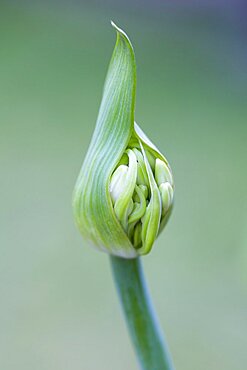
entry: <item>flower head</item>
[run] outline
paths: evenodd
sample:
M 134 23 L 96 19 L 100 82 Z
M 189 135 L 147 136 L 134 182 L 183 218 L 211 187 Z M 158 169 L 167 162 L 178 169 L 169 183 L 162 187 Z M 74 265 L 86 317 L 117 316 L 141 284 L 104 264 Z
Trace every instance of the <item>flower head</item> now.
M 133 48 L 126 34 L 112 23 L 117 31 L 117 41 L 110 64 L 104 88 L 103 96 L 95 131 L 75 187 L 73 198 L 73 205 L 76 222 L 83 236 L 99 249 L 121 257 L 130 258 L 146 254 L 150 251 L 156 238 L 166 223 L 172 209 L 174 188 L 172 173 L 168 163 L 165 158 L 134 121 L 135 92 L 136 84 L 136 69 Z

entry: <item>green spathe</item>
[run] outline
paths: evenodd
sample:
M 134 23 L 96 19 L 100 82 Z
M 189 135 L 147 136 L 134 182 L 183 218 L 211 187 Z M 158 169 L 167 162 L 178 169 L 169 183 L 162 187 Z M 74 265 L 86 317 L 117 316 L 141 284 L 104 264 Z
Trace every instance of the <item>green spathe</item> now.
M 104 87 L 102 99 L 95 130 L 88 151 L 75 186 L 73 197 L 73 206 L 76 222 L 84 238 L 97 248 L 114 255 L 126 258 L 133 258 L 139 255 L 146 254 L 150 251 L 164 221 L 169 216 L 173 198 L 173 181 L 168 162 L 135 122 L 134 117 L 136 82 L 136 68 L 134 52 L 131 44 L 126 34 L 112 23 L 113 27 L 117 30 L 117 39 L 109 67 Z

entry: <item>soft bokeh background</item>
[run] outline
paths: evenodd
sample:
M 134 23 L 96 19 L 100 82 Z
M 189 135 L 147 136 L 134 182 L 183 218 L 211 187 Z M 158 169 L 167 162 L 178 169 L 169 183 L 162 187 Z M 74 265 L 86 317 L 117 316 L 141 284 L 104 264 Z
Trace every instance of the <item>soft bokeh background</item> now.
M 135 48 L 138 70 L 136 119 L 170 161 L 176 180 L 176 203 L 173 215 L 164 233 L 157 241 L 152 253 L 143 260 L 155 304 L 168 340 L 177 370 L 245 370 L 247 361 L 247 144 L 247 84 L 246 7 L 242 1 L 169 1 L 85 2 L 79 1 L 0 2 L 0 157 L 1 168 L 0 247 L 0 368 L 6 370 L 111 370 L 133 370 L 137 367 L 112 280 L 107 256 L 93 250 L 84 243 L 74 225 L 71 207 L 71 193 L 95 124 L 107 67 L 115 41 L 115 34 L 108 21 L 112 19 L 128 33 Z

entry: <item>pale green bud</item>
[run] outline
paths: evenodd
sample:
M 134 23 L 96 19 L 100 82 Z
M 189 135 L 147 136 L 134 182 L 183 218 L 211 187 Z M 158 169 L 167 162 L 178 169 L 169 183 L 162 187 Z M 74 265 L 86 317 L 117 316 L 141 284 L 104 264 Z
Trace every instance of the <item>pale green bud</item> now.
M 166 163 L 158 158 L 157 158 L 155 162 L 155 179 L 158 185 L 159 185 L 166 182 L 170 183 L 172 186 L 173 182 L 171 171 L 168 167 Z
M 160 184 L 159 189 L 161 195 L 162 205 L 162 214 L 163 216 L 167 213 L 171 206 L 173 201 L 173 194 L 174 192 L 172 187 L 170 183 L 169 182 L 165 182 Z
M 136 186 L 135 189 L 136 193 L 139 198 L 138 202 L 136 202 L 134 203 L 134 207 L 129 217 L 129 218 L 128 222 L 130 223 L 135 222 L 139 220 L 144 216 L 146 209 L 146 199 L 144 194 L 140 187 Z
M 156 238 L 168 219 L 172 209 L 174 188 L 171 170 L 165 158 L 134 121 L 136 74 L 135 58 L 132 46 L 126 34 L 113 24 L 117 31 L 117 40 L 109 68 L 104 88 L 103 96 L 95 131 L 75 187 L 73 198 L 73 205 L 76 222 L 84 238 L 93 244 L 96 248 L 121 257 L 130 258 L 146 254 L 150 251 Z
M 125 187 L 126 179 L 128 171 L 128 166 L 124 165 L 120 165 L 116 170 L 113 175 L 111 179 L 110 187 L 109 189 L 112 201 L 114 205 L 116 201 L 120 196 L 122 194 L 125 192 Z

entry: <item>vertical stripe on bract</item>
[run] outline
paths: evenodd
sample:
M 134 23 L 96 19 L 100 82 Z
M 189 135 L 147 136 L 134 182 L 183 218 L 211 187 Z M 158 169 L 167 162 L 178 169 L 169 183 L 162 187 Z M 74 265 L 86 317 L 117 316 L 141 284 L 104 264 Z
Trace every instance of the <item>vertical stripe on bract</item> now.
M 147 159 L 147 157 L 141 141 L 139 141 L 145 164 L 149 180 L 150 187 L 151 193 L 150 201 L 147 207 L 146 212 L 143 218 L 142 227 L 142 247 L 138 251 L 139 254 L 142 255 L 149 253 L 156 238 L 157 237 L 160 225 L 161 213 L 161 202 L 159 190 L 154 178 L 153 172 Z
M 131 258 L 136 256 L 136 252 L 122 228 L 114 213 L 109 193 L 109 180 L 112 173 L 127 146 L 133 132 L 134 122 L 135 91 L 136 85 L 136 69 L 134 53 L 130 42 L 126 34 L 113 24 L 117 31 L 117 39 L 109 67 L 104 87 L 103 95 L 95 130 L 84 162 L 75 187 L 73 202 L 75 213 L 75 218 L 83 236 L 87 239 L 92 241 L 94 245 L 101 249 L 120 256 Z

